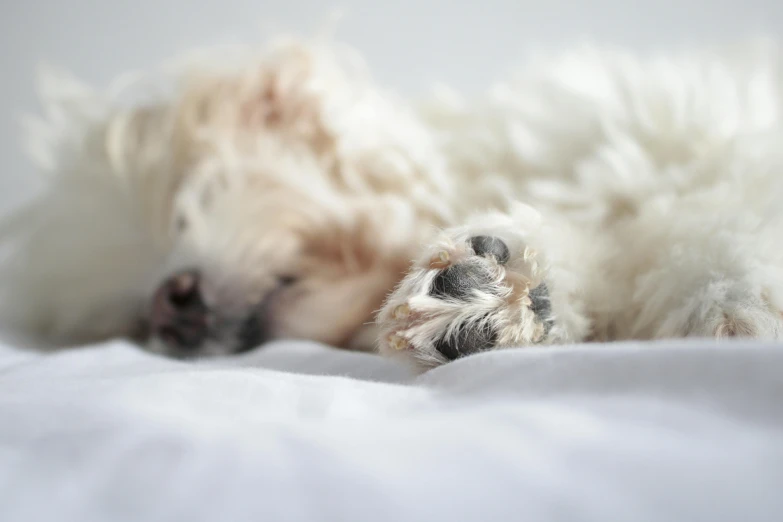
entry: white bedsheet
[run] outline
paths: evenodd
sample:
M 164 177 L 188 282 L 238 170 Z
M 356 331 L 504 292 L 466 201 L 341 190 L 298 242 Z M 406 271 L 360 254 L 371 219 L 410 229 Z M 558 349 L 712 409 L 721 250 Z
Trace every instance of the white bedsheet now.
M 45 356 L 0 347 L 0 522 L 157 520 L 208 521 L 491 521 L 783 521 L 783 347 L 758 344 L 711 345 L 706 343 L 646 344 L 499 351 L 461 360 L 412 379 L 403 368 L 370 355 L 340 352 L 309 343 L 279 343 L 238 360 L 188 363 L 164 360 L 121 343 Z

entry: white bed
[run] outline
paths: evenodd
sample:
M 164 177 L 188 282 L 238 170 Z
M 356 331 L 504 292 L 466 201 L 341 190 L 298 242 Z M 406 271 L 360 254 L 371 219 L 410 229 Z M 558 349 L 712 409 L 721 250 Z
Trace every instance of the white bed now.
M 673 343 L 506 350 L 467 358 L 412 379 L 405 369 L 371 355 L 340 352 L 311 343 L 278 343 L 237 360 L 185 363 L 161 359 L 120 343 L 46 356 L 0 347 L 0 522 L 157 520 L 208 521 L 449 521 L 472 520 L 577 521 L 783 521 L 783 347 L 760 344 Z

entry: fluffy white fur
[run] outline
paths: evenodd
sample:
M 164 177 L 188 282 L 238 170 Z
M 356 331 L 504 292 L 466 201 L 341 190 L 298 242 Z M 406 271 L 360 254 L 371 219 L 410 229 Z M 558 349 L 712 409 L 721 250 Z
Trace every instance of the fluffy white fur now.
M 32 156 L 49 175 L 42 194 L 7 222 L 2 234 L 12 254 L 3 267 L 5 315 L 13 325 L 54 345 L 76 344 L 116 336 L 132 336 L 156 351 L 170 352 L 150 328 L 150 300 L 161 282 L 184 268 L 200 272 L 203 297 L 216 326 L 197 354 L 230 353 L 239 323 L 261 301 L 270 337 L 306 337 L 350 348 L 379 348 L 425 368 L 447 361 L 435 348 L 438 340 L 466 328 L 491 328 L 496 334 L 494 346 L 690 336 L 779 338 L 783 333 L 783 204 L 783 62 L 777 46 L 765 44 L 732 49 L 641 57 L 614 49 L 579 48 L 530 60 L 514 77 L 472 100 L 446 90 L 415 106 L 375 86 L 353 51 L 332 43 L 286 40 L 257 51 L 201 54 L 154 78 L 174 79 L 170 88 L 149 94 L 140 81 L 104 94 L 58 75 L 42 82 L 45 117 L 30 121 Z M 461 262 L 480 263 L 493 279 L 465 300 L 437 299 L 428 294 L 432 281 L 445 266 Z M 508 245 L 511 258 L 504 266 L 472 252 L 465 242 L 477 234 L 498 237 Z M 529 292 L 546 280 L 552 325 L 545 331 L 530 307 Z M 441 267 L 432 264 L 445 251 L 450 259 Z M 297 283 L 281 288 L 279 278 L 291 276 Z

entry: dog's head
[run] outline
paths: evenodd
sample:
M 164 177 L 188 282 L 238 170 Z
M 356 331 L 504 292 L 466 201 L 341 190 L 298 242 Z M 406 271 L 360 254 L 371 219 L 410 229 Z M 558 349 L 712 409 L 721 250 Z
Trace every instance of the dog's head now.
M 342 346 L 368 347 L 373 314 L 405 270 L 420 240 L 448 217 L 442 168 L 429 134 L 408 109 L 377 90 L 356 67 L 346 65 L 342 50 L 286 43 L 227 71 L 215 68 L 213 58 L 187 68 L 170 99 L 121 109 L 113 105 L 99 116 L 81 114 L 80 140 L 60 140 L 53 167 L 57 174 L 46 192 L 29 213 L 34 222 L 21 223 L 24 238 L 12 297 L 23 312 L 25 325 L 62 343 L 129 335 L 141 339 L 154 350 L 179 357 L 239 352 L 270 339 L 288 337 L 312 339 Z M 70 104 L 83 109 L 96 102 L 95 94 L 81 92 Z M 57 114 L 49 113 L 48 127 L 68 103 L 58 102 Z

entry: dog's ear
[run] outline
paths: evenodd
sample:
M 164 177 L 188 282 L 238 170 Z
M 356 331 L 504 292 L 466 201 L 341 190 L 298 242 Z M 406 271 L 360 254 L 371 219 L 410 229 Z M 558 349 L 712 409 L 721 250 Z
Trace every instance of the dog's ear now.
M 105 110 L 106 103 L 99 97 L 97 92 L 70 73 L 47 64 L 42 64 L 38 66 L 36 86 L 42 112 L 39 116 L 23 116 L 21 120 L 25 147 L 31 159 L 40 170 L 51 171 L 56 167 L 59 151 L 82 140 L 89 124 Z
M 281 39 L 233 63 L 224 64 L 210 57 L 189 62 L 180 79 L 182 96 L 178 100 L 178 111 L 186 128 L 200 128 L 257 132 L 266 130 L 301 143 L 314 144 L 319 147 L 328 147 L 333 134 L 343 134 L 356 128 L 356 118 L 370 119 L 369 124 L 378 126 L 375 107 L 382 103 L 364 63 L 349 50 L 330 42 Z

